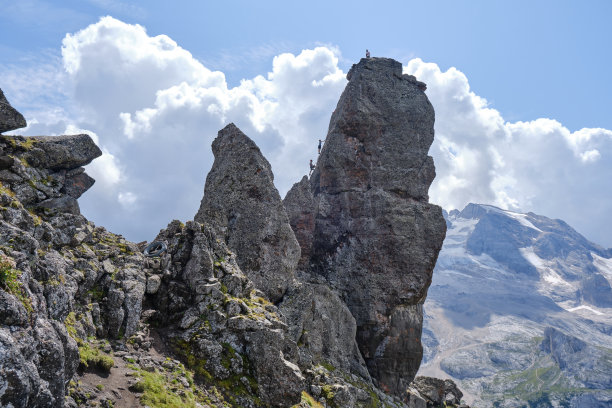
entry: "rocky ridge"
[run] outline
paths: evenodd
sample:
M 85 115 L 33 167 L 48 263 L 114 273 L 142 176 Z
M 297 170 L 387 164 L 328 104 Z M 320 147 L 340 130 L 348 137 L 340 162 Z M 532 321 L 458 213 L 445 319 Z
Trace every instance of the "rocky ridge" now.
M 422 378 L 410 384 L 420 361 L 421 308 L 444 231 L 440 208 L 427 204 L 427 189 L 435 173 L 427 151 L 433 137 L 433 111 L 422 91 L 425 85 L 402 73 L 400 63 L 385 59 L 363 60 L 349 72 L 349 84 L 332 118 L 326 146 L 312 180 L 303 179 L 282 202 L 274 186 L 271 168 L 255 144 L 232 123 L 222 130 L 213 144 L 215 163 L 207 179 L 200 210 L 190 222 L 172 221 L 154 240 L 161 253 L 149 257 L 142 255 L 146 243 L 136 245 L 89 222 L 80 213 L 77 200 L 94 182 L 81 168 L 102 153 L 87 135 L 52 137 L 0 136 L 0 297 L 0 404 L 17 407 L 135 406 L 242 407 L 399 407 L 454 406 L 461 397 L 449 384 L 441 385 Z M 0 118 L 6 131 L 25 125 L 12 110 L 3 106 Z M 355 281 L 363 279 L 362 284 L 350 285 L 349 269 L 355 269 Z M 363 251 L 371 251 L 377 262 L 366 261 Z M 379 227 L 385 233 L 367 237 Z M 389 149 L 397 142 L 403 149 Z

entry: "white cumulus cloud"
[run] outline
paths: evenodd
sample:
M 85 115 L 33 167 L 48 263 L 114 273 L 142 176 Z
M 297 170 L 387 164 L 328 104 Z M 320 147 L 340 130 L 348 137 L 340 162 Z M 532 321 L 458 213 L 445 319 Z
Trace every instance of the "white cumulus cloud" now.
M 470 90 L 468 78 L 454 67 L 444 72 L 435 64 L 424 62 L 418 58 L 410 61 L 403 69 L 428 84 L 427 93 L 436 111 L 436 137 L 430 152 L 436 164 L 437 176 L 430 190 L 431 199 L 447 209 L 462 208 L 469 202 L 488 203 L 515 210 L 536 212 L 546 216 L 562 218 L 595 241 L 610 246 L 612 242 L 601 225 L 608 220 L 612 207 L 612 195 L 609 190 L 609 176 L 612 172 L 612 131 L 599 128 L 586 128 L 572 132 L 554 119 L 542 118 L 527 122 L 506 122 L 499 111 L 490 107 L 487 101 Z
M 144 27 L 124 23 L 109 16 L 80 31 L 65 37 L 62 50 L 63 62 L 83 126 L 95 130 L 104 154 L 89 167 L 91 175 L 100 181 L 81 200 L 82 211 L 97 222 L 125 233 L 134 239 L 150 239 L 173 218 L 190 219 L 195 214 L 201 198 L 206 174 L 212 164 L 211 144 L 218 131 L 232 121 L 258 144 L 272 165 L 276 175 L 276 184 L 282 195 L 307 172 L 309 158 L 315 158 L 317 139 L 325 135 L 331 113 L 346 82 L 345 75 L 338 67 L 337 51 L 324 47 L 303 51 L 297 55 L 285 53 L 274 58 L 271 73 L 244 80 L 237 87 L 229 88 L 222 72 L 210 70 L 166 35 L 149 36 Z M 122 207 L 133 211 L 128 213 L 118 210 Z
M 88 128 L 104 153 L 88 167 L 88 171 L 98 182 L 80 200 L 82 211 L 94 221 L 133 240 L 149 240 L 173 218 L 191 219 L 199 206 L 206 175 L 213 161 L 210 146 L 219 129 L 232 121 L 258 144 L 274 170 L 276 185 L 282 195 L 308 171 L 308 159 L 316 159 L 317 140 L 325 136 L 331 114 L 346 83 L 345 74 L 338 66 L 339 50 L 327 47 L 304 50 L 297 54 L 283 53 L 273 58 L 270 73 L 242 80 L 238 86 L 229 87 L 222 72 L 210 69 L 166 35 L 150 36 L 142 26 L 127 24 L 111 17 L 103 17 L 98 22 L 65 37 L 62 49 L 63 74 L 57 76 L 62 82 L 59 101 L 69 100 L 69 109 L 62 105 L 58 110 L 37 108 L 29 132 L 53 134 L 67 130 L 79 133 Z M 443 71 L 434 63 L 427 63 L 417 58 L 408 62 L 403 70 L 428 84 L 427 94 L 436 110 L 436 136 L 430 152 L 436 162 L 437 176 L 430 190 L 431 200 L 447 209 L 461 208 L 469 202 L 488 203 L 515 210 L 530 211 L 564 219 L 596 242 L 612 245 L 606 233 L 611 227 L 612 195 L 609 190 L 609 176 L 612 172 L 612 130 L 590 127 L 572 132 L 555 119 L 543 118 L 529 121 L 509 122 L 481 96 L 471 91 L 468 78 L 456 67 Z

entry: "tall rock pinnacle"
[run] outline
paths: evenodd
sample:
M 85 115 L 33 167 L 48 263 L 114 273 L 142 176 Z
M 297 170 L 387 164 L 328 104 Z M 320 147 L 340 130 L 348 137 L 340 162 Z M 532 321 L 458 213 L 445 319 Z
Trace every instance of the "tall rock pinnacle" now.
M 219 132 L 212 145 L 215 160 L 212 168 L 206 179 L 204 198 L 194 220 L 203 223 L 209 223 L 225 238 L 230 249 L 236 252 L 238 257 L 237 262 L 244 273 L 274 302 L 281 299 L 293 279 L 296 266 L 300 256 L 300 248 L 291 228 L 279 194 L 273 183 L 273 175 L 269 162 L 264 158 L 256 144 L 232 123 Z
M 433 160 L 427 153 L 434 136 L 434 110 L 423 90 L 425 85 L 409 75 L 403 75 L 400 62 L 384 58 L 363 59 L 352 67 L 347 76 L 349 81 L 332 116 L 326 141 L 310 182 L 314 201 L 314 223 L 292 224 L 297 236 L 305 237 L 312 236 L 312 245 L 308 246 L 310 262 L 301 262 L 302 268 L 314 276 L 323 276 L 340 295 L 357 321 L 357 342 L 371 374 L 381 389 L 402 397 L 417 371 L 422 357 L 420 338 L 422 326 L 422 305 L 431 281 L 432 272 L 445 235 L 446 227 L 441 208 L 428 203 L 428 189 L 435 176 Z M 284 201 L 291 220 L 301 219 L 295 211 L 297 185 Z M 309 213 L 304 208 L 300 214 Z M 308 227 L 312 231 L 300 231 Z

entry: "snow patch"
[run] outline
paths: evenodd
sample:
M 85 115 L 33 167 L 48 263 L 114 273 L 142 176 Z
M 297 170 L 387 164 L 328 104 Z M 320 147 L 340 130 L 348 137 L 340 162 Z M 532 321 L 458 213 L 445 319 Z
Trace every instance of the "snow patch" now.
M 493 206 L 487 205 L 480 205 L 488 212 L 492 212 L 505 215 L 517 221 L 522 225 L 528 228 L 535 230 L 539 232 L 544 232 L 537 227 L 529 221 L 526 214 L 519 213 L 501 209 Z
M 533 224 L 529 221 L 526 214 L 516 213 L 508 211 L 505 213 L 510 217 L 517 221 L 522 225 L 528 228 L 535 230 L 539 232 L 543 232 L 542 230 L 538 228 Z
M 540 274 L 541 280 L 542 281 L 554 286 L 565 286 L 573 288 L 573 285 L 568 282 L 561 277 L 554 269 L 549 266 L 549 262 L 539 257 L 534 251 L 533 247 L 526 247 L 524 248 L 520 248 L 521 255 L 537 269 Z
M 539 270 L 541 269 L 545 269 L 546 268 L 545 261 L 537 255 L 535 253 L 533 247 L 526 247 L 524 248 L 520 248 L 519 250 L 522 256 L 535 267 Z
M 447 230 L 446 240 L 450 238 L 455 241 L 460 240 L 466 240 L 469 235 L 474 231 L 476 224 L 480 221 L 477 219 L 451 218 L 451 228 Z
M 593 264 L 598 270 L 608 281 L 612 286 L 612 258 L 605 258 L 600 256 L 595 253 L 591 252 L 591 256 L 593 257 Z
M 473 278 L 473 276 L 467 274 L 452 270 L 445 270 L 444 272 L 449 275 L 452 274 L 452 275 L 456 275 L 463 276 L 469 278 Z
M 585 305 L 581 305 L 573 308 L 567 309 L 566 310 L 570 312 L 574 312 L 580 310 L 586 310 L 591 312 L 597 315 L 603 315 L 605 314 L 601 312 L 592 308 L 592 307 Z

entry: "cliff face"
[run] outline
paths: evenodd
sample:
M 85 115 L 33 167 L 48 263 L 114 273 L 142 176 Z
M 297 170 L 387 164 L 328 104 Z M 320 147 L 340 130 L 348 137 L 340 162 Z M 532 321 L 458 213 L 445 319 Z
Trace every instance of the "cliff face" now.
M 435 175 L 433 160 L 427 153 L 433 140 L 434 111 L 423 91 L 425 85 L 409 75 L 403 75 L 400 63 L 388 58 L 363 59 L 350 70 L 347 76 L 349 82 L 332 116 L 327 137 L 309 186 L 303 180 L 288 193 L 284 203 L 303 250 L 302 269 L 307 275 L 320 276 L 338 292 L 357 322 L 357 341 L 370 373 L 380 387 L 402 397 L 419 367 L 422 355 L 420 340 L 422 321 L 422 306 L 446 229 L 441 208 L 428 203 L 427 191 Z
M 232 124 L 221 130 L 212 145 L 215 159 L 198 213 L 188 223 L 172 221 L 146 249 L 92 224 L 79 213 L 77 198 L 95 182 L 81 168 L 102 153 L 87 135 L 48 137 L 0 136 L 0 373 L 0 403 L 17 407 L 141 406 L 266 407 L 304 407 L 320 404 L 326 407 L 421 407 L 430 404 L 457 404 L 462 394 L 451 384 L 424 378 L 408 387 L 421 361 L 422 305 L 446 227 L 440 208 L 427 203 L 427 190 L 435 174 L 432 159 L 426 155 L 433 138 L 433 110 L 423 91 L 425 85 L 401 73 L 401 64 L 390 59 L 367 59 L 352 67 L 346 89 L 331 120 L 329 134 L 312 178 L 297 183 L 282 202 L 273 182 L 272 169 L 253 141 Z M 3 98 L 0 103 L 0 129 L 12 129 L 25 123 Z
M 22 128 L 26 126 L 26 122 L 24 116 L 12 107 L 4 95 L 4 94 L 0 89 L 0 133 L 17 129 Z

